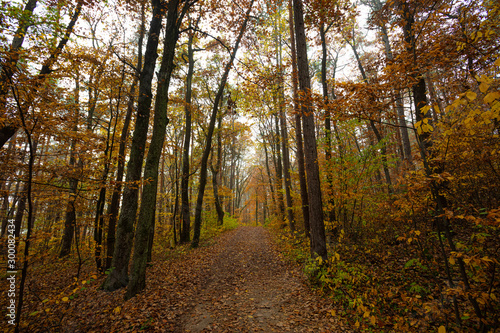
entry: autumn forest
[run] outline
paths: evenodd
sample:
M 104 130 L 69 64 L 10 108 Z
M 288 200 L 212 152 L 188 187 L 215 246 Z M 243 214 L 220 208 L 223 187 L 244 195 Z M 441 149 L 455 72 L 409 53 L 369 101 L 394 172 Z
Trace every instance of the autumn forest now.
M 500 7 L 494 0 L 234 0 L 20 0 L 0 2 L 0 248 L 1 328 L 8 332 L 254 332 L 496 332 L 500 327 Z

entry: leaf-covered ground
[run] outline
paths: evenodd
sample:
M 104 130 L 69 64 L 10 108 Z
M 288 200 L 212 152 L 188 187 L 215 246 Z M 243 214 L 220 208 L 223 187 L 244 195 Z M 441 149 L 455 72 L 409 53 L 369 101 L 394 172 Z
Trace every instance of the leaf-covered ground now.
M 95 280 L 79 281 L 62 293 L 47 283 L 40 283 L 44 279 L 51 279 L 50 275 L 65 275 L 63 270 L 30 277 L 31 285 L 23 318 L 23 332 L 136 332 L 144 331 L 167 332 L 336 332 L 348 331 L 332 314 L 333 306 L 330 301 L 317 295 L 309 288 L 307 280 L 299 267 L 282 259 L 267 230 L 261 227 L 241 227 L 224 234 L 196 250 L 172 251 L 156 257 L 148 271 L 147 290 L 127 302 L 123 301 L 124 291 L 108 293 L 98 289 L 104 277 L 99 277 Z
M 193 332 L 210 331 L 224 331 L 228 332 L 247 331 L 257 332 L 288 331 L 307 332 L 338 331 L 337 321 L 331 315 L 331 306 L 326 300 L 320 299 L 312 293 L 305 283 L 302 272 L 284 262 L 273 248 L 266 230 L 260 227 L 242 227 L 225 236 L 219 246 L 219 252 L 210 268 L 198 297 L 195 307 L 182 317 L 184 330 Z

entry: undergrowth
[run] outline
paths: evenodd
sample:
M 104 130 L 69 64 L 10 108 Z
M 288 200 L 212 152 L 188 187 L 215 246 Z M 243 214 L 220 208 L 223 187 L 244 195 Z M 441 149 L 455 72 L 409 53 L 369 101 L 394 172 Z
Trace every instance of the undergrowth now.
M 354 243 L 341 233 L 328 244 L 329 259 L 324 263 L 321 258 L 311 259 L 309 251 L 309 239 L 300 233 L 291 233 L 279 227 L 279 223 L 270 223 L 269 227 L 273 232 L 279 249 L 286 258 L 300 264 L 309 280 L 311 287 L 332 300 L 336 309 L 331 312 L 350 325 L 367 332 L 394 331 L 418 331 L 441 332 L 446 329 L 459 332 L 470 332 L 476 324 L 464 298 L 459 298 L 463 309 L 461 327 L 446 320 L 452 317 L 452 304 L 453 298 L 449 290 L 445 290 L 443 272 L 437 264 L 435 256 L 430 252 L 431 246 L 423 243 L 436 237 L 434 233 L 424 234 L 411 230 L 388 243 L 379 244 L 387 233 L 383 228 L 373 233 L 371 238 L 359 239 Z M 484 306 L 499 307 L 485 302 Z

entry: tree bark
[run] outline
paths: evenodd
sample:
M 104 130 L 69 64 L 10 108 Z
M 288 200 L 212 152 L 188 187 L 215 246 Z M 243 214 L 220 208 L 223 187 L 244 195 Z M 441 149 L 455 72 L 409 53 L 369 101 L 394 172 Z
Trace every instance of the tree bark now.
M 323 260 L 327 261 L 327 254 L 322 202 L 321 185 L 318 162 L 314 116 L 314 111 L 311 104 L 310 95 L 310 86 L 311 88 L 307 55 L 307 48 L 303 14 L 303 7 L 302 0 L 293 0 L 294 8 L 295 33 L 296 37 L 298 77 L 301 95 L 300 97 L 304 136 L 305 164 L 307 176 L 311 240 L 311 254 L 313 257 L 320 256 Z
M 263 139 L 263 145 L 265 156 L 266 171 L 268 176 L 268 180 L 271 193 L 272 203 L 273 201 L 273 207 L 274 207 L 276 211 L 278 211 L 275 193 L 272 179 L 273 179 L 269 164 L 269 158 L 267 149 L 267 145 L 265 141 L 265 137 L 263 132 L 261 128 L 261 136 Z
M 105 271 L 111 268 L 112 260 L 116 237 L 116 225 L 118 218 L 118 214 L 120 206 L 120 200 L 122 189 L 122 183 L 125 166 L 127 139 L 129 134 L 129 130 L 133 109 L 134 111 L 135 92 L 139 81 L 139 77 L 142 70 L 142 47 L 145 31 L 145 2 L 143 2 L 141 8 L 141 24 L 139 29 L 138 52 L 137 72 L 135 74 L 133 82 L 130 88 L 129 97 L 126 113 L 120 138 L 115 186 L 113 192 L 108 211 L 109 220 L 108 225 L 106 245 L 106 258 Z
M 286 116 L 283 109 L 283 105 L 281 102 L 279 107 L 280 115 L 281 143 L 281 147 L 283 156 L 283 166 L 285 185 L 285 192 L 287 217 L 289 226 L 291 231 L 295 231 L 295 223 L 293 211 L 293 204 L 291 194 L 292 190 L 290 168 L 290 160 L 288 146 L 288 138 L 286 122 Z
M 191 111 L 192 89 L 192 79 L 194 71 L 194 56 L 193 43 L 194 33 L 192 30 L 189 35 L 188 46 L 188 71 L 186 79 L 185 110 L 185 133 L 182 160 L 181 191 L 181 198 L 182 226 L 180 236 L 180 243 L 186 243 L 190 241 L 190 215 L 189 190 L 189 175 L 190 171 L 189 158 L 191 135 Z
M 222 156 L 222 116 L 220 112 L 218 117 L 217 138 L 217 161 L 215 167 L 212 167 L 212 180 L 216 210 L 218 218 L 218 225 L 223 225 L 224 213 L 224 209 L 223 211 L 222 205 L 219 194 L 219 184 L 220 172 Z
M 148 38 L 144 60 L 144 67 L 140 76 L 139 97 L 138 101 L 136 123 L 132 139 L 132 143 L 130 157 L 127 167 L 126 184 L 123 194 L 123 202 L 120 216 L 117 227 L 116 240 L 111 266 L 111 270 L 103 285 L 103 290 L 112 291 L 124 287 L 128 284 L 128 268 L 134 234 L 134 224 L 136 217 L 141 173 L 149 122 L 150 108 L 152 99 L 151 84 L 153 77 L 156 64 L 159 35 L 162 26 L 163 10 L 163 6 L 160 0 L 152 0 L 153 14 L 151 20 Z
M 28 205 L 28 217 L 27 230 L 24 249 L 24 260 L 21 272 L 21 279 L 19 287 L 19 300 L 17 306 L 15 318 L 15 333 L 20 333 L 20 328 L 21 314 L 23 309 L 24 293 L 25 283 L 28 275 L 29 255 L 32 233 L 32 222 L 34 218 L 32 192 L 34 162 L 37 146 L 37 141 L 33 140 L 32 133 L 28 129 L 26 125 L 25 115 L 19 109 L 19 115 L 21 119 L 21 124 L 25 132 L 27 138 L 29 151 L 28 172 L 28 178 L 26 184 L 26 198 Z
M 336 220 L 335 211 L 335 204 L 333 184 L 333 177 L 331 169 L 332 158 L 331 121 L 328 93 L 327 72 L 327 54 L 326 35 L 327 29 L 322 21 L 320 24 L 320 35 L 322 50 L 321 75 L 322 90 L 323 94 L 325 113 L 325 146 L 326 174 L 329 191 L 328 200 L 328 218 L 331 223 Z M 334 67 L 334 72 L 337 70 Z
M 309 205 L 307 186 L 305 171 L 305 167 L 302 134 L 302 126 L 300 106 L 298 98 L 298 78 L 297 61 L 294 24 L 294 18 L 292 0 L 289 0 L 289 20 L 291 44 L 292 64 L 292 82 L 293 100 L 295 124 L 295 129 L 296 137 L 295 135 L 297 149 L 296 156 L 298 167 L 299 181 L 301 200 L 301 206 L 304 223 L 304 231 L 306 236 L 310 238 L 310 228 Z
M 164 51 L 161 65 L 158 77 L 158 86 L 154 113 L 155 113 L 152 136 L 144 169 L 144 177 L 145 182 L 141 198 L 141 205 L 137 225 L 136 236 L 134 246 L 134 251 L 132 273 L 130 283 L 127 287 L 125 299 L 133 297 L 145 288 L 146 268 L 149 247 L 148 242 L 154 240 L 150 236 L 151 228 L 154 228 L 158 179 L 158 173 L 159 163 L 166 133 L 166 127 L 169 121 L 167 116 L 168 100 L 168 91 L 172 72 L 174 68 L 174 63 L 175 49 L 179 33 L 179 28 L 185 13 L 189 7 L 189 3 L 185 3 L 182 12 L 178 14 L 179 0 L 168 1 L 167 8 L 167 19 L 164 44 Z
M 286 122 L 286 116 L 284 110 L 285 99 L 284 96 L 284 83 L 282 63 L 282 41 L 281 30 L 279 30 L 277 36 L 277 48 L 278 84 L 277 95 L 278 106 L 281 142 L 281 148 L 283 160 L 283 173 L 285 189 L 286 210 L 288 223 L 291 231 L 295 231 L 295 223 L 293 211 L 293 204 L 291 194 L 292 188 L 290 170 L 290 161 L 288 145 L 288 136 Z M 278 29 L 282 25 L 278 22 Z
M 280 136 L 280 127 L 278 121 L 278 116 L 275 112 L 273 116 L 275 124 L 275 132 L 273 136 L 273 149 L 275 165 L 275 183 L 277 196 L 278 206 L 278 217 L 280 221 L 284 219 L 285 206 L 284 202 L 283 191 L 283 171 L 280 144 L 281 139 Z
M 409 6 L 406 0 L 402 0 L 400 4 L 402 8 L 404 19 L 403 30 L 404 38 L 406 45 L 406 51 L 411 57 L 413 63 L 410 78 L 413 84 L 411 89 L 413 94 L 413 98 L 416 118 L 417 122 L 422 121 L 426 118 L 432 120 L 424 114 L 420 109 L 427 105 L 426 86 L 424 77 L 417 67 L 416 42 L 413 29 L 414 21 L 414 17 L 410 10 Z M 429 143 L 429 138 L 430 134 L 427 132 L 423 132 L 422 134 L 417 136 L 424 150 L 427 150 Z
M 64 229 L 61 244 L 61 249 L 59 254 L 59 258 L 62 258 L 70 254 L 71 247 L 75 231 L 76 217 L 76 210 L 75 206 L 78 184 L 78 179 L 75 175 L 75 169 L 82 167 L 81 160 L 77 161 L 76 154 L 76 140 L 74 137 L 71 141 L 69 167 L 71 174 L 69 180 L 69 198 L 66 207 L 66 211 Z M 75 104 L 73 132 L 76 134 L 78 130 L 79 108 L 79 91 L 80 87 L 79 80 L 79 75 L 77 75 L 75 93 Z

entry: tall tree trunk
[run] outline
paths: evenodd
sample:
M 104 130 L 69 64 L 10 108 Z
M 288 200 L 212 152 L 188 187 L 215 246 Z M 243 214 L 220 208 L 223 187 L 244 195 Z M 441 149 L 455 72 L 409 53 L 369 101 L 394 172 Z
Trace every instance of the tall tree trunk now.
M 437 226 L 438 238 L 441 244 L 446 269 L 448 272 L 448 282 L 452 288 L 456 286 L 448 266 L 448 260 L 444 248 L 442 236 L 443 231 L 449 247 L 452 252 L 457 251 L 451 230 L 450 222 L 445 213 L 447 206 L 447 201 L 442 192 L 443 184 L 436 182 L 432 175 L 436 173 L 442 172 L 442 166 L 433 169 L 429 162 L 431 155 L 430 149 L 432 145 L 429 132 L 425 131 L 416 135 L 419 145 L 426 175 L 430 180 L 430 187 L 432 195 L 436 205 Z M 427 105 L 426 86 L 424 76 L 418 66 L 415 34 L 414 27 L 414 14 L 410 11 L 409 3 L 405 0 L 399 2 L 403 16 L 403 30 L 407 53 L 412 56 L 412 65 L 410 77 L 414 83 L 412 88 L 416 118 L 417 122 L 426 120 L 431 123 L 430 115 L 424 113 L 421 109 Z M 470 284 L 464 261 L 462 257 L 458 257 L 457 260 L 459 268 L 459 273 L 462 279 L 464 292 L 471 303 L 475 313 L 480 320 L 480 327 L 478 331 L 486 331 L 482 320 L 483 314 L 477 300 L 470 291 Z M 453 300 L 455 308 L 456 320 L 459 324 L 461 319 L 455 296 Z
M 307 176 L 311 240 L 311 254 L 313 257 L 320 256 L 323 260 L 327 260 L 327 254 L 322 202 L 321 185 L 319 171 L 314 118 L 314 112 L 312 105 L 310 87 L 311 87 L 307 54 L 307 47 L 303 15 L 303 5 L 301 0 L 293 0 L 294 8 L 295 33 L 296 39 L 298 76 L 301 96 L 300 97 L 304 136 L 305 164 Z
M 32 222 L 34 218 L 32 192 L 34 162 L 37 146 L 37 140 L 33 140 L 32 132 L 29 131 L 26 122 L 25 116 L 20 108 L 19 110 L 19 115 L 21 119 L 21 124 L 27 138 L 29 151 L 28 172 L 28 178 L 26 184 L 26 198 L 28 205 L 28 219 L 26 236 L 24 250 L 24 260 L 21 273 L 21 279 L 19 287 L 19 295 L 15 318 L 15 333 L 20 333 L 20 326 L 21 314 L 23 309 L 24 293 L 24 288 L 28 273 L 29 257 L 29 252 L 31 243 L 32 231 Z M 20 106 L 18 101 L 19 109 Z
M 132 84 L 130 88 L 129 97 L 126 113 L 120 138 L 115 186 L 113 192 L 107 215 L 109 216 L 106 245 L 106 259 L 105 270 L 111 269 L 111 266 L 116 236 L 116 223 L 118 219 L 118 214 L 120 206 L 120 200 L 122 188 L 122 183 L 125 166 L 125 162 L 127 141 L 132 114 L 134 108 L 135 94 L 139 81 L 139 77 L 142 70 L 142 47 L 145 31 L 145 1 L 143 1 L 141 7 L 141 24 L 139 29 L 138 50 L 137 54 L 138 59 L 135 76 Z
M 106 259 L 103 264 L 102 256 L 103 248 L 102 244 L 103 240 L 104 216 L 104 207 L 106 199 L 106 193 L 107 189 L 106 187 L 113 150 L 115 137 L 119 115 L 120 101 L 121 97 L 121 87 L 119 87 L 116 109 L 116 115 L 113 128 L 113 135 L 111 135 L 111 127 L 113 114 L 112 112 L 113 106 L 110 102 L 110 110 L 111 116 L 108 123 L 107 134 L 106 147 L 104 151 L 104 168 L 101 179 L 101 187 L 96 207 L 96 212 L 94 221 L 95 258 L 97 270 L 103 272 L 106 265 Z M 87 129 L 91 132 L 92 124 L 92 113 L 89 113 Z M 122 81 L 124 78 L 124 71 L 122 74 Z
M 288 223 L 291 231 L 295 231 L 295 223 L 293 211 L 293 204 L 291 194 L 292 189 L 291 184 L 290 165 L 290 161 L 288 145 L 288 136 L 286 122 L 286 116 L 284 110 L 285 101 L 284 92 L 284 77 L 282 65 L 282 39 L 280 26 L 282 22 L 278 21 L 277 28 L 278 26 L 277 41 L 277 49 L 278 85 L 277 94 L 280 129 L 281 143 L 281 148 L 283 160 L 283 173 L 285 189 L 286 209 Z M 281 14 L 281 7 L 280 5 L 279 10 L 278 20 L 280 20 Z
M 295 231 L 295 223 L 293 211 L 293 205 L 291 193 L 292 191 L 291 179 L 290 168 L 290 161 L 288 145 L 288 136 L 286 122 L 286 116 L 284 112 L 283 107 L 284 99 L 282 104 L 280 102 L 280 118 L 281 140 L 281 145 L 283 157 L 283 166 L 285 186 L 285 192 L 287 217 L 289 226 L 291 231 Z
M 301 200 L 301 206 L 304 223 L 304 230 L 307 237 L 310 237 L 310 229 L 309 206 L 307 186 L 305 171 L 304 153 L 303 149 L 302 130 L 302 126 L 300 104 L 298 98 L 298 74 L 297 65 L 296 46 L 295 39 L 294 18 L 292 2 L 294 0 L 289 0 L 289 20 L 291 44 L 292 64 L 292 82 L 293 100 L 295 124 L 295 135 L 297 149 L 296 156 L 298 167 L 299 181 Z
M 174 204 L 172 208 L 173 210 L 172 217 L 173 233 L 173 237 L 174 245 L 177 245 L 177 226 L 176 226 L 178 219 L 177 220 L 177 215 L 179 208 L 179 188 L 180 190 L 179 181 L 179 173 L 177 153 L 177 149 L 174 148 L 175 153 L 174 154 L 174 168 L 175 172 L 173 174 L 173 179 L 171 187 L 174 187 L 175 196 L 175 200 Z
M 396 88 L 395 91 L 395 98 L 397 114 L 399 129 L 401 137 L 403 144 L 403 149 L 405 160 L 406 158 L 411 165 L 413 162 L 411 151 L 411 146 L 409 138 L 408 129 L 406 122 L 402 95 L 401 90 Z M 386 56 L 388 62 L 392 62 L 394 59 L 385 23 L 384 22 L 380 22 L 379 26 L 381 34 L 381 37 L 384 43 Z M 373 0 L 375 4 L 376 8 L 382 8 L 382 5 L 379 0 Z
M 141 198 L 141 205 L 137 225 L 136 235 L 135 239 L 132 272 L 130 283 L 127 287 L 125 299 L 133 297 L 145 288 L 146 268 L 149 247 L 147 241 L 153 241 L 152 236 L 150 239 L 150 231 L 154 226 L 158 179 L 158 173 L 159 163 L 166 133 L 166 127 L 169 121 L 167 116 L 168 100 L 168 91 L 172 72 L 174 68 L 174 63 L 175 49 L 179 33 L 179 28 L 185 13 L 189 7 L 189 3 L 185 4 L 181 13 L 178 12 L 179 0 L 173 0 L 168 2 L 167 7 L 167 19 L 164 44 L 164 49 L 161 66 L 158 76 L 158 85 L 155 106 L 155 113 L 152 136 L 144 169 L 144 178 L 145 182 Z
M 81 166 L 81 160 L 77 161 L 76 156 L 76 140 L 74 137 L 71 141 L 69 165 L 70 172 L 72 173 L 69 179 L 69 196 L 66 208 L 65 222 L 63 236 L 61 243 L 61 249 L 59 255 L 60 259 L 70 254 L 71 246 L 75 232 L 76 216 L 76 210 L 75 206 L 78 183 L 78 178 L 75 177 L 76 168 Z M 76 81 L 74 113 L 75 120 L 74 118 L 73 132 L 76 134 L 78 130 L 79 108 L 79 91 L 80 87 L 79 80 L 79 74 L 77 73 Z
M 322 90 L 323 94 L 325 113 L 325 152 L 327 181 L 329 190 L 328 201 L 328 218 L 331 223 L 335 221 L 336 218 L 335 213 L 335 204 L 333 184 L 333 177 L 331 169 L 332 159 L 331 118 L 328 95 L 327 70 L 327 54 L 326 35 L 327 29 L 322 21 L 320 24 L 320 34 L 322 50 L 321 75 Z M 334 67 L 334 72 L 337 70 Z
M 406 51 L 411 55 L 413 62 L 410 77 L 413 83 L 414 83 L 411 88 L 413 94 L 413 98 L 416 118 L 417 122 L 422 121 L 426 118 L 430 120 L 420 109 L 427 105 L 426 86 L 424 77 L 417 67 L 416 44 L 415 36 L 413 31 L 414 19 L 413 13 L 411 13 L 409 6 L 406 0 L 402 0 L 400 4 L 402 7 L 404 18 L 403 32 L 406 45 Z M 425 132 L 417 136 L 424 150 L 428 148 L 429 143 L 428 140 L 430 136 L 428 132 Z
M 189 190 L 189 175 L 190 171 L 189 158 L 191 135 L 191 111 L 192 89 L 192 79 L 194 71 L 194 53 L 193 46 L 194 32 L 190 32 L 188 43 L 188 71 L 186 79 L 185 110 L 185 133 L 182 160 L 181 191 L 181 198 L 182 226 L 180 236 L 180 243 L 186 243 L 190 241 L 190 215 Z
M 76 216 L 76 210 L 75 205 L 77 192 L 78 180 L 77 178 L 70 178 L 69 183 L 69 198 L 66 207 L 65 219 L 63 235 L 59 257 L 62 258 L 69 255 L 73 238 L 75 232 Z M 74 147 L 72 153 L 74 156 Z M 74 162 L 74 158 L 73 156 L 73 164 Z M 75 164 L 72 165 L 75 166 Z
M 144 67 L 140 76 L 139 96 L 138 101 L 136 123 L 132 139 L 132 143 L 129 161 L 127 167 L 126 184 L 123 194 L 123 202 L 120 217 L 118 222 L 115 246 L 111 265 L 112 269 L 103 285 L 103 290 L 112 291 L 123 287 L 128 284 L 128 268 L 134 235 L 134 224 L 136 217 L 138 203 L 139 187 L 149 122 L 150 110 L 152 98 L 151 84 L 153 77 L 156 64 L 159 35 L 162 25 L 163 12 L 164 8 L 160 0 L 152 0 L 153 14 L 151 20 L 150 26 L 144 59 Z
M 101 184 L 101 188 L 99 192 L 98 200 L 96 206 L 96 213 L 94 219 L 94 234 L 95 248 L 94 255 L 96 263 L 96 267 L 98 271 L 103 271 L 104 268 L 101 255 L 102 251 L 103 227 L 103 221 L 104 223 L 103 216 L 104 208 L 106 193 L 106 187 Z
M 276 211 L 278 210 L 277 205 L 274 188 L 272 179 L 273 179 L 271 171 L 269 165 L 269 158 L 267 148 L 267 144 L 266 144 L 264 135 L 261 129 L 261 135 L 263 139 L 263 145 L 265 156 L 266 171 L 268 176 L 268 180 L 271 193 L 272 203 L 273 201 L 273 206 Z
M 234 47 L 229 60 L 226 66 L 220 82 L 217 94 L 215 98 L 209 125 L 205 147 L 202 157 L 200 169 L 200 176 L 197 201 L 195 212 L 194 233 L 191 245 L 194 248 L 198 247 L 201 230 L 201 216 L 204 192 L 206 186 L 208 158 L 211 150 L 212 140 L 216 118 L 220 103 L 230 70 L 234 61 L 238 48 L 246 28 L 250 15 L 253 6 L 254 0 L 252 0 L 249 6 Z
M 277 112 L 273 116 L 275 124 L 275 132 L 273 136 L 274 142 L 273 144 L 274 148 L 273 150 L 274 154 L 275 168 L 276 174 L 275 183 L 277 196 L 278 208 L 278 217 L 281 222 L 284 218 L 285 208 L 283 193 L 283 172 L 280 143 L 281 138 Z
M 218 117 L 217 138 L 217 161 L 215 167 L 212 167 L 212 179 L 214 195 L 215 203 L 216 210 L 218 218 L 218 225 L 223 225 L 224 213 L 220 199 L 219 192 L 220 170 L 221 166 L 222 154 L 222 115 L 220 112 Z

